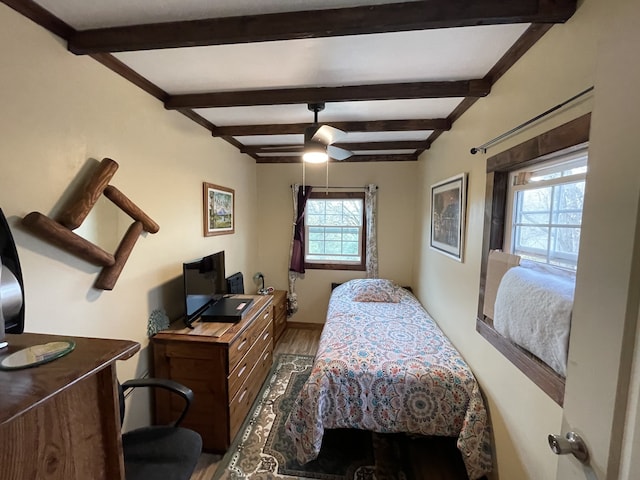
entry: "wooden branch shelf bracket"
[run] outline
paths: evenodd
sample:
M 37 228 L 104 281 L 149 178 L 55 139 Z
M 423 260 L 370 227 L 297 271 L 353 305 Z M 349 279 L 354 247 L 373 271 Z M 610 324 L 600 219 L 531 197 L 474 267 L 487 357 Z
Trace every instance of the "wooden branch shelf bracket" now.
M 153 234 L 159 232 L 159 225 L 155 222 L 127 197 L 115 187 L 109 184 L 119 166 L 113 159 L 104 158 L 84 186 L 70 203 L 68 208 L 62 212 L 57 222 L 38 212 L 32 212 L 25 216 L 22 223 L 39 237 L 54 244 L 87 261 L 103 268 L 93 287 L 104 290 L 112 290 L 138 238 L 143 231 Z M 134 220 L 121 241 L 115 253 L 111 254 L 71 231 L 80 226 L 102 194 Z

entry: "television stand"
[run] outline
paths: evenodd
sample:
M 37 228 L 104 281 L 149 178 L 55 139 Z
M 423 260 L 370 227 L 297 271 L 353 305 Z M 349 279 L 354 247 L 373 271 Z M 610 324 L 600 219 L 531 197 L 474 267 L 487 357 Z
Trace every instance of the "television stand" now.
M 181 322 L 175 322 L 168 329 L 160 331 L 150 339 L 153 354 L 154 376 L 176 380 L 194 391 L 194 403 L 182 424 L 196 431 L 203 437 L 203 451 L 217 453 L 226 451 L 240 428 L 271 367 L 274 343 L 273 296 L 237 295 L 228 299 L 252 300 L 244 316 L 236 323 L 229 323 L 229 328 L 220 335 L 220 324 L 199 321 L 192 324 L 192 328 L 183 328 Z M 169 394 L 158 388 L 155 394 L 155 423 L 160 424 L 171 422 L 172 418 Z

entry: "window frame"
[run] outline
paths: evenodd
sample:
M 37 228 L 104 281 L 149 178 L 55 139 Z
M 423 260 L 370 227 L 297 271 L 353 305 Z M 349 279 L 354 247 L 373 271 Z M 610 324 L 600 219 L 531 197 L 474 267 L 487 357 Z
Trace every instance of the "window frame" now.
M 569 175 L 518 185 L 514 183 L 519 173 L 529 172 L 545 174 L 559 172 L 578 167 L 587 166 L 588 158 L 588 148 L 583 148 L 569 153 L 561 152 L 552 155 L 550 160 L 543 160 L 539 163 L 528 167 L 510 171 L 508 179 L 508 190 L 506 200 L 505 231 L 504 243 L 507 251 L 512 254 L 523 256 L 520 251 L 515 251 L 516 247 L 515 242 L 517 223 L 516 219 L 517 213 L 517 196 L 518 192 L 530 191 L 549 187 L 554 188 L 561 185 L 566 185 L 579 182 L 586 182 L 586 171 Z M 552 267 L 566 270 L 575 274 L 577 267 L 577 255 L 565 254 L 555 251 L 553 258 L 564 258 L 567 263 L 572 263 L 573 267 L 530 259 L 531 261 Z M 526 226 L 538 226 L 548 228 L 581 228 L 581 224 L 571 225 L 554 223 L 550 217 L 546 223 L 534 224 L 522 224 Z M 552 216 L 554 212 L 553 199 L 549 211 L 540 212 Z M 547 259 L 552 258 L 552 250 L 548 246 L 545 252 Z M 529 251 L 534 252 L 534 248 Z
M 494 329 L 492 320 L 483 314 L 488 259 L 490 250 L 503 250 L 504 240 L 508 183 L 511 172 L 547 161 L 550 157 L 559 153 L 568 153 L 586 148 L 588 144 L 591 113 L 582 116 L 491 157 L 487 160 L 483 241 L 478 308 L 476 323 L 476 331 L 488 341 L 557 403 L 562 407 L 564 399 L 565 379 L 532 354 L 505 338 Z
M 366 262 L 367 218 L 364 192 L 344 191 L 346 192 L 328 191 L 312 191 L 308 200 L 319 199 L 317 200 L 328 199 L 346 200 L 351 199 L 361 199 L 363 207 L 362 212 L 362 238 L 360 248 L 360 254 L 361 260 L 359 263 L 317 262 L 307 262 L 307 257 L 309 236 L 308 233 L 309 227 L 306 216 L 308 211 L 305 208 L 305 260 L 304 265 L 305 269 L 328 270 L 366 271 Z

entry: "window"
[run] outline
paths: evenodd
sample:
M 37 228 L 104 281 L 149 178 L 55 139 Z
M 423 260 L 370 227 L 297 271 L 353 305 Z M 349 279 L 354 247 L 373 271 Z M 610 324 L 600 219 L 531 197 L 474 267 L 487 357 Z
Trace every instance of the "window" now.
M 505 234 L 505 247 L 512 253 L 532 261 L 548 264 L 575 271 L 577 266 L 585 183 L 587 167 L 587 151 L 583 150 L 535 166 L 511 172 L 509 179 L 509 191 L 507 209 L 507 222 Z
M 319 269 L 365 270 L 365 222 L 364 193 L 344 192 L 313 192 L 307 202 L 305 212 L 305 268 Z
M 584 167 L 577 165 L 575 171 L 568 162 L 579 159 L 581 153 L 585 154 L 589 138 L 590 114 L 586 114 L 487 159 L 487 168 L 485 206 L 485 219 L 478 307 L 476 330 L 554 400 L 559 404 L 563 404 L 565 380 L 543 362 L 499 334 L 493 327 L 493 320 L 484 314 L 485 295 L 487 288 L 487 264 L 490 250 L 513 251 L 522 256 L 549 259 L 553 262 L 572 263 L 577 251 L 565 243 L 553 243 L 554 237 L 575 235 L 574 227 L 581 223 L 575 218 L 574 204 L 567 200 L 568 192 L 561 192 L 563 183 L 585 180 L 573 176 L 585 174 Z M 526 237 L 537 228 L 536 233 L 545 232 L 546 245 L 542 238 Z M 553 160 L 560 167 L 560 171 L 554 171 Z M 548 199 L 544 199 L 541 193 L 544 188 Z M 576 187 L 583 193 L 584 187 Z M 522 200 L 518 206 L 518 194 Z M 550 208 L 540 208 L 546 204 Z

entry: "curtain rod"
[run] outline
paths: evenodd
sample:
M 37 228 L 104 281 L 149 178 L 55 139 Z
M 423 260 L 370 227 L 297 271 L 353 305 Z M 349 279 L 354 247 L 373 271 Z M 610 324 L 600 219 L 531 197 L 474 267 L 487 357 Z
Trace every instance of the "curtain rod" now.
M 527 121 L 489 141 L 480 146 L 471 148 L 469 152 L 473 155 L 479 152 L 486 153 L 487 149 L 495 143 L 527 126 L 572 102 L 582 96 L 594 90 L 594 86 L 592 86 L 563 102 Z
M 363 189 L 363 190 L 367 188 L 367 186 L 325 186 L 327 185 L 320 186 L 306 185 L 306 187 L 309 187 L 319 189 L 353 189 Z M 377 190 L 380 187 L 376 187 Z M 290 186 L 293 187 L 293 185 Z

